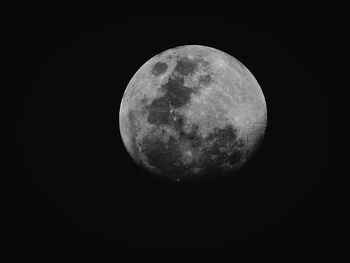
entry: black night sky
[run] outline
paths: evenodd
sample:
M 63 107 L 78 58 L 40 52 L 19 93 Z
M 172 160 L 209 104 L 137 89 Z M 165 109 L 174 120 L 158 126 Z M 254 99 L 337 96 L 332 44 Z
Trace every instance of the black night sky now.
M 3 16 L 6 29 L 9 87 L 14 99 L 12 107 L 16 124 L 15 158 L 11 171 L 6 177 L 5 216 L 6 220 L 5 249 L 13 262 L 28 259 L 38 262 L 117 262 L 123 258 L 136 259 L 160 258 L 166 262 L 172 258 L 211 257 L 219 263 L 218 257 L 231 259 L 277 257 L 283 261 L 290 260 L 325 258 L 332 259 L 344 256 L 348 245 L 346 239 L 349 229 L 345 222 L 348 205 L 345 201 L 346 190 L 344 174 L 338 173 L 331 165 L 329 146 L 331 121 L 330 104 L 334 102 L 327 91 L 337 92 L 344 84 L 340 77 L 346 74 L 343 62 L 348 49 L 344 39 L 346 25 L 340 7 L 308 6 L 285 4 L 252 8 L 247 6 L 224 6 L 175 10 L 149 7 L 106 6 L 98 5 L 73 6 L 64 4 L 30 5 L 21 6 L 9 6 L 4 9 L 8 16 Z M 123 145 L 119 131 L 119 106 L 124 91 L 130 79 L 140 66 L 153 56 L 170 48 L 189 44 L 211 46 L 230 54 L 242 62 L 255 76 L 263 90 L 268 107 L 268 124 L 264 141 L 256 154 L 243 170 L 236 175 L 212 184 L 176 184 L 157 179 L 144 172 L 134 164 Z

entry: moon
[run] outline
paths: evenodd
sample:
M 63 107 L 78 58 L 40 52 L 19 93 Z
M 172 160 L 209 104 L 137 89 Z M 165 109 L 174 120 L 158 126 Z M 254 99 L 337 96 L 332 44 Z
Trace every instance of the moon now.
M 267 109 L 265 99 L 261 88 L 254 76 L 244 65 L 232 56 L 222 51 L 211 47 L 198 45 L 187 45 L 173 48 L 165 51 L 151 58 L 138 69 L 126 87 L 119 109 L 119 123 L 120 133 L 124 144 L 132 159 L 142 168 L 150 172 L 168 179 L 178 181 L 187 179 L 215 178 L 219 176 L 232 175 L 242 167 L 250 158 L 260 144 L 264 136 L 267 123 Z

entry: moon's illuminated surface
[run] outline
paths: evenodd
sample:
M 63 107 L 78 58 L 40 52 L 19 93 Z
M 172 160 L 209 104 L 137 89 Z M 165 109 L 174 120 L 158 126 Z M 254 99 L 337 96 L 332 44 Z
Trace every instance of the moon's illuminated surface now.
M 130 81 L 124 93 L 119 112 L 119 123 L 121 135 L 125 146 L 131 157 L 143 168 L 155 174 L 178 181 L 187 178 L 211 177 L 232 174 L 244 165 L 253 153 L 263 138 L 267 122 L 267 110 L 264 95 L 257 81 L 249 70 L 240 62 L 228 54 L 211 47 L 196 45 L 189 45 L 175 48 L 165 51 L 151 58 L 137 71 Z

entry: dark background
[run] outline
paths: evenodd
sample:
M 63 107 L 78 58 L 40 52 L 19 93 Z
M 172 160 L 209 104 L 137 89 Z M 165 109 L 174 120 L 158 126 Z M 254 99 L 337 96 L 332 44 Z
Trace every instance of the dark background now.
M 199 257 L 259 258 L 275 256 L 284 260 L 346 257 L 348 227 L 345 223 L 349 205 L 345 202 L 345 173 L 340 173 L 331 165 L 330 132 L 333 123 L 330 108 L 334 102 L 329 91 L 335 93 L 345 85 L 341 77 L 345 75 L 347 48 L 344 38 L 347 31 L 343 8 L 335 6 L 310 6 L 283 4 L 264 6 L 200 6 L 181 8 L 176 2 L 163 7 L 139 6 L 135 3 L 135 7 L 91 5 L 75 6 L 64 4 L 9 6 L 2 9 L 10 61 L 7 65 L 10 89 L 14 99 L 12 110 L 16 123 L 15 161 L 9 174 L 5 193 L 6 233 L 3 237 L 7 244 L 5 248 L 13 263 L 23 259 L 34 259 L 38 262 L 117 261 L 123 257 L 134 258 L 160 257 L 166 261 L 170 258 Z M 128 82 L 141 65 L 153 56 L 167 49 L 186 44 L 197 44 L 211 46 L 230 54 L 239 60 L 253 73 L 263 90 L 268 107 L 268 124 L 264 141 L 256 154 L 243 170 L 236 175 L 214 183 L 172 183 L 155 178 L 140 170 L 129 157 L 120 137 L 118 116 L 121 99 Z

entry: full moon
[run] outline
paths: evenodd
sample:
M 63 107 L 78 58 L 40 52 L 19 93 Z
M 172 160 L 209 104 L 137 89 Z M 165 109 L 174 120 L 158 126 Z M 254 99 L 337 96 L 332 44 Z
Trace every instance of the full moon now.
M 172 180 L 179 181 L 206 178 L 214 179 L 221 176 L 232 176 L 246 164 L 263 139 L 267 122 L 267 109 L 263 92 L 253 74 L 240 62 L 232 56 L 215 48 L 197 45 L 188 45 L 169 49 L 151 58 L 141 66 L 131 79 L 127 86 L 122 99 L 119 112 L 119 121 L 120 133 L 124 144 L 132 159 L 142 168 L 153 174 Z

